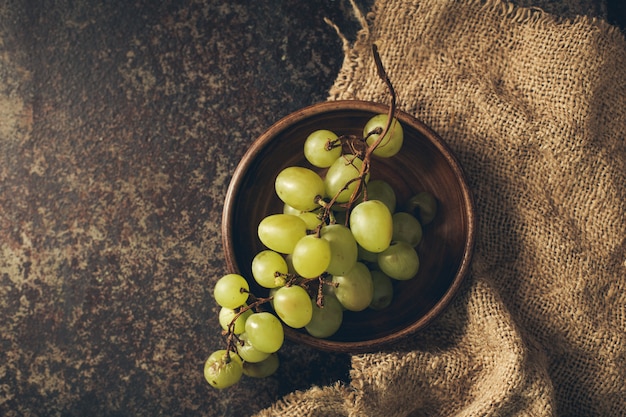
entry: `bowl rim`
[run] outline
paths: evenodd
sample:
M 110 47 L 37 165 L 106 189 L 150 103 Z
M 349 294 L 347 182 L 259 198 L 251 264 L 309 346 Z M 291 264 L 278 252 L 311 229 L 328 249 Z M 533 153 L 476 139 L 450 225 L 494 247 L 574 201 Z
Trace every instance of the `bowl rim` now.
M 406 327 L 391 334 L 376 338 L 362 341 L 340 341 L 316 338 L 283 325 L 286 338 L 294 342 L 310 346 L 320 350 L 347 353 L 363 353 L 376 351 L 396 344 L 410 337 L 427 326 L 446 309 L 469 273 L 475 245 L 477 223 L 474 199 L 464 170 L 455 154 L 447 143 L 432 129 L 423 122 L 410 114 L 398 109 L 396 115 L 399 121 L 412 125 L 436 147 L 449 165 L 458 180 L 464 204 L 464 212 L 467 217 L 467 237 L 464 242 L 463 253 L 456 273 L 450 285 L 440 299 L 420 318 Z M 297 110 L 281 118 L 254 140 L 241 158 L 232 175 L 224 200 L 221 228 L 223 251 L 229 273 L 241 273 L 234 260 L 235 249 L 233 243 L 227 238 L 230 225 L 234 217 L 234 198 L 241 188 L 242 183 L 251 164 L 259 153 L 269 144 L 273 137 L 292 126 L 314 116 L 346 110 L 363 111 L 374 113 L 388 113 L 389 106 L 378 102 L 358 100 L 337 100 L 316 103 Z

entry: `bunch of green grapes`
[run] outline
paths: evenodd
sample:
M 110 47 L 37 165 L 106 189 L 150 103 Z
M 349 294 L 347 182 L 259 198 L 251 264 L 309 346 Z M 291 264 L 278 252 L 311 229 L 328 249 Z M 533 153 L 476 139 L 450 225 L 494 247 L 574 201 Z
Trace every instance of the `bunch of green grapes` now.
M 392 158 L 402 147 L 404 133 L 400 123 L 386 114 L 380 114 L 371 118 L 363 128 L 363 136 L 339 136 L 330 130 L 316 130 L 305 139 L 303 150 L 305 158 L 324 175 L 305 167 L 293 166 L 283 169 L 275 179 L 276 194 L 284 204 L 282 212 L 269 215 L 261 220 L 258 226 L 258 237 L 265 247 L 253 258 L 251 266 L 252 278 L 260 286 L 269 290 L 269 298 L 258 298 L 251 294 L 248 281 L 240 274 L 228 274 L 217 281 L 213 295 L 221 308 L 219 321 L 227 338 L 227 348 L 212 353 L 205 364 L 204 375 L 211 386 L 221 389 L 237 383 L 243 375 L 265 377 L 275 372 L 279 365 L 277 353 L 284 341 L 284 325 L 305 331 L 316 338 L 328 338 L 338 331 L 342 323 L 344 311 L 381 310 L 389 306 L 393 299 L 394 280 L 409 280 L 417 274 L 420 263 L 417 247 L 422 238 L 422 225 L 431 222 L 436 210 L 436 202 L 431 194 L 424 192 L 412 197 L 407 205 L 409 211 L 396 211 L 396 195 L 391 185 L 383 180 L 370 180 L 369 163 L 372 154 L 382 158 Z

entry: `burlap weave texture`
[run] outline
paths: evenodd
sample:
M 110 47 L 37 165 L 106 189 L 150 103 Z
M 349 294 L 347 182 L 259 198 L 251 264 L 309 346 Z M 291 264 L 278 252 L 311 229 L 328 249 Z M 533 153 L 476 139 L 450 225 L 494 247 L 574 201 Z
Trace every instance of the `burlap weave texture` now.
M 372 41 L 377 43 L 384 64 L 398 94 L 398 106 L 430 125 L 451 145 L 465 169 L 477 204 L 479 233 L 470 276 L 458 297 L 434 324 L 405 345 L 384 352 L 353 356 L 350 386 L 338 385 L 294 393 L 258 415 L 262 416 L 622 416 L 626 414 L 626 42 L 618 31 L 603 22 L 585 18 L 562 22 L 540 11 L 516 7 L 496 0 L 378 0 L 357 43 L 346 48 L 346 59 L 328 99 L 359 99 L 389 103 L 388 93 L 376 73 L 370 51 Z

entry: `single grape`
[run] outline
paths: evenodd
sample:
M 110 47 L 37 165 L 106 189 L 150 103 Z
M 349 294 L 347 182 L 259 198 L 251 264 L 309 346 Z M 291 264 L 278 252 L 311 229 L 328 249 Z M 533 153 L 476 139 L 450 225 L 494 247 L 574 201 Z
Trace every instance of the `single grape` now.
M 338 137 L 334 132 L 327 130 L 316 130 L 309 135 L 305 141 L 304 146 L 304 157 L 313 165 L 320 168 L 328 168 L 337 158 L 341 156 L 342 149 L 341 144 L 337 142 Z
M 383 251 L 388 248 L 392 238 L 393 230 L 393 225 L 392 216 L 385 204 L 378 200 L 367 200 L 355 206 L 350 215 L 349 221 L 351 230 L 356 242 L 366 250 L 371 252 L 378 253 Z
M 304 211 L 298 210 L 284 203 L 283 210 L 283 214 L 289 214 L 297 216 L 301 218 L 305 222 L 307 230 L 315 230 L 321 222 L 320 218 L 318 216 L 320 210 L 308 211 Z
M 389 130 L 373 152 L 374 155 L 387 158 L 395 155 L 402 147 L 404 137 L 402 125 L 398 122 L 397 118 L 393 118 Z M 388 114 L 379 114 L 372 117 L 366 124 L 363 130 L 363 136 L 367 138 L 367 145 L 371 147 L 381 134 L 368 134 L 378 128 L 384 129 L 388 121 Z
M 284 275 L 288 274 L 288 266 L 284 257 L 280 254 L 274 251 L 268 249 L 260 252 L 252 259 L 251 270 L 253 277 L 258 284 L 266 288 L 274 288 L 284 285 L 285 281 Z M 283 274 L 280 276 L 276 276 L 276 273 Z
M 238 336 L 240 340 L 244 344 L 237 344 L 237 352 L 241 359 L 245 362 L 251 362 L 253 363 L 262 361 L 268 357 L 271 353 L 262 352 L 253 347 L 248 338 L 245 332 Z
M 258 226 L 258 234 L 259 238 L 264 245 L 270 249 L 280 253 L 287 254 L 292 253 L 296 243 L 306 235 L 306 223 L 298 216 L 286 214 L 273 214 L 262 219 Z
M 414 248 L 406 242 L 398 241 L 391 244 L 388 249 L 378 254 L 378 265 L 383 272 L 392 278 L 400 280 L 407 280 L 413 278 L 418 272 L 420 263 L 418 254 Z
M 264 378 L 270 376 L 276 372 L 280 364 L 277 352 L 268 355 L 268 357 L 262 361 L 258 362 L 243 362 L 243 374 L 249 377 L 258 378 Z
M 306 235 L 297 242 L 292 253 L 292 260 L 294 268 L 298 275 L 304 278 L 310 279 L 315 278 L 322 274 L 328 266 L 331 260 L 331 250 L 330 243 L 326 240 L 319 238 L 315 235 Z
M 420 223 L 416 217 L 406 212 L 398 212 L 393 214 L 392 218 L 393 222 L 393 232 L 392 241 L 403 241 L 408 243 L 414 247 L 418 245 L 422 238 L 422 228 Z
M 321 221 L 318 215 L 315 211 L 311 211 L 313 212 L 301 212 L 301 213 L 297 215 L 305 222 L 307 231 L 308 230 L 316 230 L 317 228 L 321 223 Z
M 237 383 L 241 378 L 243 374 L 243 364 L 241 358 L 233 352 L 228 352 L 225 350 L 217 350 L 211 354 L 205 362 L 204 371 L 204 376 L 208 383 L 215 388 L 222 389 L 229 387 Z
M 326 195 L 331 198 L 338 194 L 336 201 L 340 203 L 348 202 L 354 190 L 358 187 L 359 181 L 352 181 L 359 177 L 363 161 L 352 155 L 338 157 L 335 162 L 329 167 L 324 179 Z M 365 179 L 366 184 L 369 179 L 369 173 Z
M 282 286 L 280 287 L 273 288 L 269 290 L 269 297 L 271 297 L 270 300 L 270 304 L 272 307 L 273 309 L 274 303 L 274 298 L 275 294 L 278 290 L 278 289 L 282 288 Z
M 224 330 L 229 330 L 229 327 L 235 318 L 232 329 L 233 333 L 238 335 L 244 332 L 245 328 L 245 322 L 248 316 L 252 314 L 252 310 L 247 310 L 240 314 L 238 309 L 233 309 L 222 307 L 219 312 L 218 319 L 221 326 Z
M 289 274 L 297 274 L 293 266 L 293 258 L 292 254 L 288 254 L 286 255 L 285 256 L 285 260 L 287 264 Z
M 408 202 L 408 210 L 413 213 L 420 221 L 422 225 L 426 225 L 432 222 L 436 216 L 437 210 L 437 202 L 434 196 L 430 193 L 425 191 L 417 194 L 410 198 Z
M 279 319 L 271 313 L 267 312 L 259 312 L 251 314 L 246 321 L 245 332 L 250 343 L 256 349 L 262 352 L 271 353 L 278 351 L 284 342 L 284 329 Z
M 304 211 L 310 211 L 320 206 L 315 199 L 319 197 L 324 197 L 325 189 L 324 181 L 317 173 L 307 168 L 296 166 L 292 166 L 284 169 L 279 173 L 275 180 L 275 190 L 279 198 L 286 204 L 296 209 Z
M 335 296 L 326 294 L 323 299 L 323 307 L 319 307 L 315 300 L 311 300 L 313 307 L 312 319 L 305 327 L 308 333 L 317 338 L 326 338 L 332 336 L 341 326 L 343 318 L 343 307 Z
M 378 200 L 383 202 L 389 209 L 390 213 L 394 213 L 396 209 L 397 202 L 397 198 L 394 190 L 391 185 L 387 182 L 381 179 L 375 179 L 368 182 L 367 187 L 367 198 L 370 200 Z
M 357 245 L 358 247 L 358 260 L 363 262 L 376 263 L 377 261 L 378 254 L 373 252 L 368 251 L 363 248 L 359 245 Z
M 214 288 L 214 298 L 219 306 L 234 309 L 243 305 L 247 301 L 249 294 L 249 287 L 248 283 L 244 277 L 238 274 L 227 274 L 218 280 Z
M 327 284 L 323 284 L 322 289 L 323 294 L 324 296 L 329 295 L 334 297 L 335 295 L 335 290 L 336 288 L 334 284 L 333 285 L 331 280 L 331 283 Z
M 349 228 L 341 224 L 333 224 L 322 227 L 320 234 L 322 238 L 330 243 L 331 259 L 329 264 L 325 270 L 332 275 L 341 275 L 353 268 L 357 260 L 358 252 L 357 244 Z
M 283 205 L 283 214 L 288 214 L 297 216 L 303 212 L 302 210 L 297 210 L 299 209 L 294 208 L 289 205 L 285 203 Z
M 312 315 L 312 306 L 310 297 L 305 289 L 296 285 L 286 287 L 279 288 L 274 294 L 273 305 L 275 311 L 278 316 L 284 323 L 293 328 L 301 328 L 305 326 L 310 322 Z
M 393 286 L 391 278 L 379 270 L 370 270 L 374 286 L 373 297 L 369 307 L 374 310 L 381 310 L 387 307 L 391 304 L 393 297 Z
M 334 293 L 338 300 L 347 310 L 356 311 L 361 311 L 368 307 L 372 300 L 373 296 L 373 283 L 370 271 L 364 263 L 357 262 L 353 268 L 347 273 L 343 275 L 332 276 L 332 282 L 338 284 L 334 291 Z

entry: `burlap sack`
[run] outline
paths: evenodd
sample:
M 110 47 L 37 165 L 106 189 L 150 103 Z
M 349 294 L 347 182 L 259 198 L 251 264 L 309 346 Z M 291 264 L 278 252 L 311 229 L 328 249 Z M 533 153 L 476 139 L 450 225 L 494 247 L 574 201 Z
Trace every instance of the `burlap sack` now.
M 398 107 L 415 115 L 435 129 L 455 150 L 468 175 L 479 213 L 479 235 L 471 275 L 464 288 L 445 314 L 407 345 L 391 351 L 353 356 L 350 386 L 341 384 L 294 393 L 257 416 L 626 416 L 626 41 L 618 31 L 599 21 L 584 18 L 561 22 L 540 11 L 520 8 L 499 1 L 453 0 L 378 1 L 357 43 L 346 49 L 346 61 L 330 93 L 330 99 L 359 99 L 390 102 L 385 87 L 377 77 L 370 51 L 371 42 L 376 42 L 389 75 L 398 93 Z

